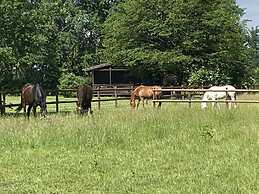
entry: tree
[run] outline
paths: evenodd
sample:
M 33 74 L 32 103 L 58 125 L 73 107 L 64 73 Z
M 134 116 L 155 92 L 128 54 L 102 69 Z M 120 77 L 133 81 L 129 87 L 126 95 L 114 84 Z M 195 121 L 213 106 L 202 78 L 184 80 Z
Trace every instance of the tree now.
M 0 47 L 3 53 L 9 53 L 9 57 L 5 57 L 6 60 L 1 63 L 6 66 L 12 63 L 11 58 L 15 59 L 15 71 L 21 84 L 15 84 L 19 89 L 22 84 L 28 82 L 41 82 L 45 88 L 53 89 L 57 87 L 62 72 L 74 73 L 77 76 L 84 74 L 83 69 L 89 65 L 97 63 L 96 52 L 96 48 L 99 43 L 98 27 L 94 24 L 92 15 L 85 10 L 73 0 L 58 0 L 52 1 L 48 0 L 36 1 L 19 1 L 21 0 L 7 1 L 5 0 L 0 3 L 1 8 L 0 11 L 1 16 L 0 21 L 1 26 L 0 31 Z
M 238 8 L 234 0 L 218 0 L 212 1 L 192 0 L 188 1 L 182 0 L 169 1 L 161 0 L 127 0 L 123 1 L 113 8 L 104 25 L 104 45 L 105 49 L 101 51 L 103 55 L 103 60 L 122 65 L 131 69 L 144 81 L 149 80 L 159 82 L 166 73 L 173 73 L 177 75 L 180 83 L 197 84 L 232 84 L 239 85 L 250 81 L 250 73 L 249 50 L 244 46 L 245 40 L 241 25 L 239 21 L 242 14 L 242 10 Z
M 252 63 L 254 67 L 254 71 L 253 72 L 255 79 L 256 84 L 259 84 L 259 45 L 259 30 L 258 25 L 257 27 L 250 29 L 248 29 L 246 34 L 247 40 L 247 45 L 250 49 L 251 47 L 251 57 Z
M 13 74 L 13 70 L 15 66 L 15 58 L 13 52 L 11 48 L 1 48 L 0 46 L 0 76 L 0 90 L 6 89 L 10 89 L 8 88 L 11 87 L 11 84 L 10 84 L 12 80 L 14 75 Z
M 0 47 L 4 49 L 7 48 L 12 53 L 12 57 L 8 59 L 16 62 L 4 61 L 2 63 L 3 65 L 12 67 L 8 64 L 12 63 L 13 67 L 10 72 L 16 75 L 8 78 L 8 85 L 12 85 L 14 87 L 13 81 L 17 81 L 15 85 L 16 89 L 20 88 L 25 82 L 40 82 L 48 88 L 57 86 L 58 76 L 58 67 L 55 58 L 55 50 L 53 42 L 54 26 L 50 18 L 51 14 L 46 8 L 45 3 L 42 10 L 40 4 L 33 1 L 20 1 L 16 0 L 11 2 L 5 0 L 1 2 L 1 27 L 0 36 L 1 40 Z

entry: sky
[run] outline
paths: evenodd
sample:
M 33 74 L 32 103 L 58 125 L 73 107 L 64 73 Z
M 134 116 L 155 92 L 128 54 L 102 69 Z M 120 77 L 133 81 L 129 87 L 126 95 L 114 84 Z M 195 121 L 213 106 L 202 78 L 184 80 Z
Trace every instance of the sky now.
M 236 1 L 240 8 L 245 9 L 245 13 L 246 13 L 243 17 L 244 20 L 248 19 L 253 21 L 247 21 L 248 26 L 251 27 L 259 26 L 259 0 L 236 0 Z

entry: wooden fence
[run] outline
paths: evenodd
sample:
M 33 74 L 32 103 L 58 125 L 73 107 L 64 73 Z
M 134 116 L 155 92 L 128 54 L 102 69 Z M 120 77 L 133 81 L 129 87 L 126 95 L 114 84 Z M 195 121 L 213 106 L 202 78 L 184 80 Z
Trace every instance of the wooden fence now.
M 166 88 L 168 89 L 154 90 L 155 91 L 161 91 L 162 93 L 166 92 L 170 92 L 172 94 L 170 95 L 172 98 L 173 94 L 172 96 L 173 93 L 181 92 L 182 96 L 187 96 L 187 99 L 171 99 L 173 98 L 167 99 L 155 99 L 154 95 L 153 97 L 153 101 L 154 107 L 156 102 L 167 103 L 188 103 L 190 108 L 192 105 L 192 103 L 210 102 L 223 103 L 228 103 L 232 101 L 227 98 L 227 96 L 225 100 L 197 100 L 192 98 L 198 94 L 199 98 L 200 98 L 203 93 L 207 91 L 208 91 L 208 89 L 184 89 Z M 226 92 L 247 93 L 259 93 L 259 89 L 237 89 L 235 90 L 209 90 L 211 92 Z M 259 100 L 237 100 L 234 102 L 239 103 L 259 103 Z
M 163 94 L 163 98 L 158 100 L 153 99 L 153 105 L 158 102 L 165 103 L 188 103 L 190 108 L 192 105 L 192 103 L 213 102 L 212 100 L 204 101 L 200 100 L 200 99 L 204 92 L 209 91 L 206 89 L 191 89 L 169 88 L 164 88 L 160 90 Z M 134 88 L 133 86 L 127 87 L 118 87 L 120 86 L 106 87 L 98 86 L 94 88 L 94 93 L 95 99 L 92 101 L 97 103 L 97 108 L 100 109 L 101 107 L 101 102 L 109 101 L 113 101 L 116 108 L 118 105 L 118 101 L 123 100 L 129 100 L 130 93 Z M 68 92 L 76 93 L 76 89 L 62 89 L 64 90 L 48 91 L 46 92 L 49 93 L 55 94 L 55 100 L 47 102 L 47 104 L 55 104 L 55 111 L 57 112 L 61 111 L 59 105 L 61 104 L 76 103 L 76 100 L 60 100 L 59 97 L 61 93 Z M 8 98 L 8 95 L 18 95 L 21 93 L 17 91 L 0 91 L 0 110 L 1 114 L 5 114 L 7 108 L 19 107 L 20 103 L 11 104 L 11 103 L 7 104 L 6 98 Z M 258 93 L 259 89 L 253 89 L 255 90 L 247 89 L 236 89 L 235 92 L 240 93 Z M 259 100 L 236 100 L 236 103 L 259 103 Z M 214 102 L 224 103 L 229 102 L 227 98 L 226 100 L 218 100 Z M 231 92 L 231 90 L 222 90 L 222 92 Z M 199 100 L 196 99 L 199 98 Z
M 92 102 L 96 102 L 99 110 L 101 107 L 101 102 L 114 101 L 115 107 L 119 106 L 118 105 L 118 101 L 124 100 L 128 100 L 132 90 L 133 90 L 133 86 L 128 87 L 122 86 L 123 87 L 118 86 L 108 87 L 103 87 L 99 86 L 94 88 L 94 97 L 97 99 L 93 99 Z M 77 89 L 58 89 L 60 90 L 50 91 L 46 91 L 46 93 L 56 94 L 54 95 L 56 100 L 52 101 L 47 101 L 46 104 L 55 104 L 56 110 L 54 111 L 59 112 L 60 110 L 58 105 L 63 104 L 76 103 L 76 99 L 74 100 L 60 100 L 59 98 L 60 94 L 69 92 L 70 93 L 74 93 L 76 94 Z M 11 103 L 7 104 L 7 99 L 9 95 L 16 95 L 16 96 L 20 95 L 20 91 L 0 91 L 0 109 L 1 115 L 5 114 L 6 112 L 6 108 L 12 108 L 20 106 L 20 102 L 18 103 Z

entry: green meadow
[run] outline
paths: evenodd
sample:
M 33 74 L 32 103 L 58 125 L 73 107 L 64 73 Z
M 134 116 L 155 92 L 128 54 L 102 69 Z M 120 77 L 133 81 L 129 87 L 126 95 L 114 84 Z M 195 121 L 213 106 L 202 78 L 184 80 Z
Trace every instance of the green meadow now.
M 214 109 L 201 110 L 198 103 L 189 108 L 187 104 L 163 104 L 161 110 L 153 109 L 151 102 L 146 108 L 133 111 L 129 108 L 129 101 L 119 101 L 118 108 L 114 108 L 114 103 L 103 104 L 98 111 L 94 102 L 94 115 L 81 117 L 73 112 L 69 113 L 49 114 L 47 118 L 32 118 L 28 120 L 21 116 L 10 116 L 0 117 L 0 193 L 7 193 L 184 193 L 259 193 L 259 105 L 251 104 L 240 104 L 237 109 L 228 110 L 223 105 L 220 110 Z M 73 110 L 74 106 L 70 104 L 69 110 Z

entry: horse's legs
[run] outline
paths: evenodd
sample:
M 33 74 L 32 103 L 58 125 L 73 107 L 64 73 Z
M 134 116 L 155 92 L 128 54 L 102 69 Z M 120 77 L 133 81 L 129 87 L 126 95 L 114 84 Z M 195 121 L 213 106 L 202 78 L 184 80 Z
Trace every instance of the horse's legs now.
M 27 111 L 27 115 L 28 119 L 29 119 L 31 108 L 32 110 L 33 105 L 29 105 Z
M 131 105 L 132 109 L 135 109 L 136 105 L 135 99 L 134 98 L 131 102 Z
M 215 104 L 216 98 L 212 98 L 211 101 L 212 99 L 212 108 L 216 107 L 215 106 Z
M 158 108 L 160 108 L 162 103 L 163 102 L 159 102 L 158 104 Z M 160 100 L 161 98 L 161 96 L 157 96 L 156 100 L 157 99 Z
M 23 108 L 24 114 L 25 119 L 26 117 L 26 105 L 24 105 Z
M 23 108 L 25 114 L 26 112 L 26 103 L 22 102 L 22 106 Z
M 93 114 L 91 103 L 91 101 L 89 105 L 90 114 Z
M 235 109 L 237 106 L 235 96 L 230 96 L 231 100 L 231 105 L 232 103 Z
M 226 107 L 229 108 L 229 102 L 226 102 Z M 227 98 L 227 100 L 228 100 L 228 99 Z
M 141 98 L 143 107 L 144 109 L 144 107 L 145 101 L 144 103 L 145 99 L 143 98 Z
M 35 118 L 36 116 L 36 108 L 38 107 L 34 106 L 33 107 L 33 112 Z
M 217 102 L 216 101 L 217 108 L 220 109 L 220 104 Z
M 227 101 L 231 98 L 230 97 L 227 93 L 226 98 L 226 106 L 229 110 L 230 109 L 230 105 L 232 105 Z
M 139 97 L 137 104 L 137 109 L 138 109 L 141 99 Z

